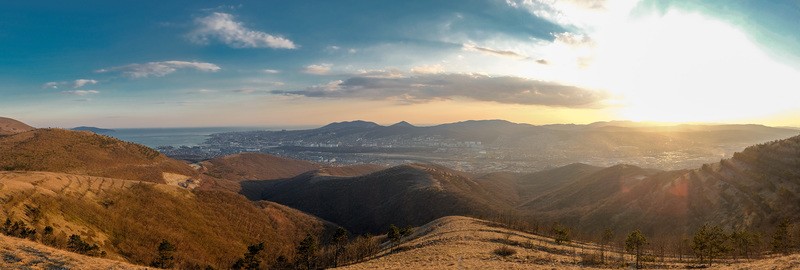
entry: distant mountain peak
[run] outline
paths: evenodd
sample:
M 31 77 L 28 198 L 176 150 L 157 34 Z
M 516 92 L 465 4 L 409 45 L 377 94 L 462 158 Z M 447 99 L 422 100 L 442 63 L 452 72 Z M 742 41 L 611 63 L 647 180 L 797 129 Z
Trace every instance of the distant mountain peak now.
M 107 129 L 95 127 L 87 126 L 80 126 L 78 127 L 73 128 L 70 130 L 79 131 L 88 131 L 96 133 L 104 133 L 115 132 L 115 130 L 111 129 Z
M 367 121 L 360 120 L 356 120 L 354 121 L 334 122 L 320 128 L 321 129 L 331 129 L 352 128 L 370 128 L 379 127 L 380 125 L 376 123 Z
M 401 122 L 396 123 L 390 126 L 391 127 L 417 127 L 405 121 L 401 121 Z

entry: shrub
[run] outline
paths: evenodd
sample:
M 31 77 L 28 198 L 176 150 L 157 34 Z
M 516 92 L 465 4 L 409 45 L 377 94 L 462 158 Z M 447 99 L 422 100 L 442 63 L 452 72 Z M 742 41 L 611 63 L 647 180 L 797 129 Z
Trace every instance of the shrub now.
M 508 246 L 503 246 L 499 248 L 498 248 L 493 251 L 493 253 L 500 256 L 505 257 L 511 256 L 517 253 L 518 252 L 514 249 Z

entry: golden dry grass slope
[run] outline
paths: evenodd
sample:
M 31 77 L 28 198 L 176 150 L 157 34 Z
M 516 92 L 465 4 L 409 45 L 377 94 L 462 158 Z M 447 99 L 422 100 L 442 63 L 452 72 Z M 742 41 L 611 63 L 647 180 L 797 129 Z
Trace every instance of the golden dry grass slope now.
M 0 117 L 0 136 L 9 135 L 20 133 L 28 131 L 34 130 L 34 128 L 28 125 L 16 120 L 4 117 Z
M 265 262 L 272 262 L 280 254 L 292 258 L 297 243 L 308 233 L 319 234 L 331 227 L 326 222 L 293 209 L 270 202 L 252 202 L 240 195 L 223 191 L 190 190 L 162 184 L 89 176 L 47 172 L 0 172 L 0 200 L 2 204 L 1 219 L 21 220 L 41 233 L 45 226 L 52 226 L 62 248 L 67 236 L 73 234 L 80 235 L 86 242 L 99 244 L 101 250 L 108 253 L 107 258 L 143 265 L 149 264 L 155 257 L 158 244 L 165 239 L 177 246 L 175 256 L 180 266 L 185 267 L 210 265 L 218 269 L 227 268 L 246 251 L 247 245 L 262 242 L 268 244 L 262 258 Z
M 633 263 L 634 258 L 629 255 L 607 250 L 605 254 L 607 259 L 605 265 L 598 262 L 600 250 L 598 245 L 590 243 L 578 243 L 574 242 L 564 245 L 558 245 L 550 238 L 504 228 L 495 223 L 467 217 L 451 216 L 441 218 L 415 229 L 414 233 L 401 240 L 401 244 L 395 245 L 383 244 L 383 250 L 366 261 L 338 268 L 350 270 L 365 269 L 623 269 Z M 729 261 L 717 264 L 709 269 L 797 269 L 800 265 L 800 255 L 790 255 L 752 261 Z M 686 259 L 667 258 L 662 262 L 657 260 L 645 262 L 644 266 L 649 269 L 679 269 L 692 266 L 694 262 Z M 493 252 L 503 246 L 513 249 L 516 253 L 509 256 L 500 256 Z M 594 264 L 587 258 L 594 258 Z
M 141 145 L 125 142 L 109 137 L 89 132 L 73 131 L 58 129 L 38 129 L 7 136 L 0 136 L 0 170 L 11 171 L 46 171 L 144 181 L 160 183 L 166 183 L 168 179 L 173 182 L 190 179 L 196 177 L 198 173 L 187 164 L 183 162 L 171 159 L 156 151 Z
M 86 256 L 61 250 L 28 240 L 21 239 L 0 235 L 0 256 L 2 256 L 2 260 L 0 260 L 0 269 L 71 269 L 94 270 L 138 269 L 142 270 L 153 269 L 147 267 L 134 265 L 114 260 Z

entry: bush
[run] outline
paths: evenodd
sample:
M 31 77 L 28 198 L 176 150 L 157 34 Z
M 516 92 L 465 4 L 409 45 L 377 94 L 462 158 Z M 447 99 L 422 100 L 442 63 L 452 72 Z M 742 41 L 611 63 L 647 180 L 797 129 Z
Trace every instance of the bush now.
M 503 246 L 499 248 L 498 248 L 493 251 L 493 253 L 500 256 L 505 257 L 511 256 L 517 253 L 518 252 L 514 249 L 508 246 Z

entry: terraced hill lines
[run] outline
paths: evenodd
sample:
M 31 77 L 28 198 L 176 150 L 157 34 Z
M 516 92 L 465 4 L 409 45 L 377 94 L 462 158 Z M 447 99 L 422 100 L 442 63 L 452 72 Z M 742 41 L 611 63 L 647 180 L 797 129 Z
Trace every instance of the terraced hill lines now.
M 209 265 L 218 268 L 229 267 L 246 249 L 247 245 L 260 242 L 270 243 L 271 247 L 265 255 L 271 260 L 280 255 L 292 258 L 296 244 L 307 234 L 322 235 L 333 228 L 331 224 L 288 207 L 269 202 L 252 202 L 237 194 L 223 191 L 195 190 L 148 182 L 48 172 L 0 172 L 0 199 L 4 203 L 0 219 L 8 218 L 23 222 L 41 232 L 45 226 L 53 226 L 55 235 L 61 235 L 62 240 L 72 234 L 81 236 L 85 242 L 98 244 L 101 250 L 107 252 L 107 258 L 145 265 L 149 263 L 159 242 L 166 238 L 179 247 L 175 255 L 184 267 Z

